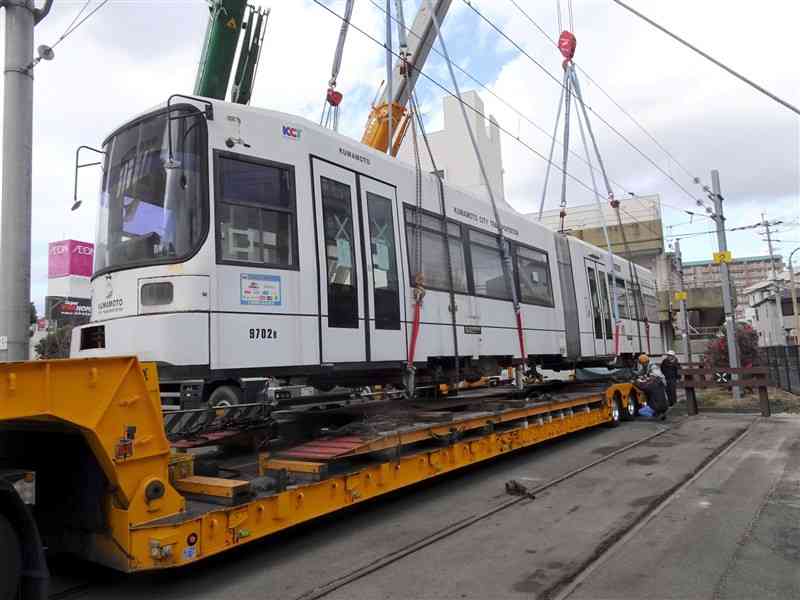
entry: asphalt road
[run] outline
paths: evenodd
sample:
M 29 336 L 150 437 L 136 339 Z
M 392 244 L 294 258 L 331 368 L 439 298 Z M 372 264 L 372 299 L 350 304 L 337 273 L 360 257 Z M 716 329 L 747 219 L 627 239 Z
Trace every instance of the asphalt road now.
M 61 563 L 56 591 L 87 579 L 89 586 L 74 597 L 98 599 L 299 599 L 324 598 L 356 600 L 428 598 L 501 599 L 569 597 L 582 598 L 671 598 L 798 597 L 796 565 L 800 549 L 800 494 L 800 420 L 782 419 L 756 423 L 735 445 L 713 460 L 754 421 L 752 416 L 706 416 L 687 420 L 627 423 L 616 429 L 599 428 L 527 450 L 316 522 L 182 570 L 126 576 L 81 564 Z M 504 482 L 515 478 L 533 489 L 664 429 L 663 433 L 569 478 L 536 495 L 452 532 L 445 528 L 508 502 Z M 445 529 L 440 539 L 429 539 L 432 533 Z

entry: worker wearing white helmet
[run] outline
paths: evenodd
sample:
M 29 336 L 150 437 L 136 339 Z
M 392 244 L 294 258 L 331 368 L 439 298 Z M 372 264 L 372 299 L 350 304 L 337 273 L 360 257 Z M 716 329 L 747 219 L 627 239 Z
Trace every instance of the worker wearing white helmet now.
M 675 404 L 677 399 L 677 383 L 680 379 L 682 370 L 681 366 L 674 351 L 670 350 L 661 362 L 661 371 L 665 378 L 666 384 L 666 389 L 669 405 L 671 406 Z

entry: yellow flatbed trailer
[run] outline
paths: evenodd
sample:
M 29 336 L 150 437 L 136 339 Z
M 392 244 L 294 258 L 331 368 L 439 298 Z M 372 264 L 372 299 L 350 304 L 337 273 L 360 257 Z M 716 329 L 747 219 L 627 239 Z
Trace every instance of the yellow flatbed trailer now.
M 630 384 L 613 384 L 539 400 L 491 401 L 481 410 L 421 412 L 413 422 L 367 435 L 331 436 L 274 452 L 262 452 L 230 479 L 194 474 L 194 454 L 175 452 L 165 434 L 156 368 L 132 358 L 100 358 L 0 364 L 0 518 L 11 524 L 21 549 L 23 600 L 42 597 L 38 587 L 46 575 L 40 535 L 46 547 L 70 552 L 125 573 L 179 567 L 351 506 L 540 442 L 603 424 L 615 424 L 633 414 L 638 403 L 637 392 Z M 36 494 L 21 513 L 20 486 L 2 485 L 3 467 L 24 473 Z M 0 554 L 0 572 L 11 572 L 16 557 Z

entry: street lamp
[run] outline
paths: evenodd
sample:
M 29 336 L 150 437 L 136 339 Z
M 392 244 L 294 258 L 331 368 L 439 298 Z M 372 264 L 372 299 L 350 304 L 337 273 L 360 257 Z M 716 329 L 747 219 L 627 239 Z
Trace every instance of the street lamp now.
M 799 250 L 800 250 L 800 247 L 796 248 L 790 253 L 788 262 L 791 288 L 791 295 L 792 301 L 794 322 L 795 338 L 795 343 L 800 345 L 800 314 L 798 314 L 797 292 L 792 263 L 793 254 Z M 782 320 L 782 308 L 780 314 Z

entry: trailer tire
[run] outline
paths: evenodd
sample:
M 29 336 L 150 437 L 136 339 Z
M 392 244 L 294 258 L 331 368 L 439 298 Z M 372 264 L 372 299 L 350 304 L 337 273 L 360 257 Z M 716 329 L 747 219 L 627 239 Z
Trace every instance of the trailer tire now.
M 622 418 L 623 411 L 620 400 L 616 393 L 611 400 L 611 420 L 606 424 L 610 427 L 615 427 L 619 426 Z
M 13 600 L 18 597 L 22 568 L 22 558 L 19 538 L 14 528 L 5 516 L 0 513 L 0 571 L 2 575 L 0 579 L 0 600 Z
M 221 385 L 212 391 L 207 400 L 207 404 L 210 408 L 231 406 L 241 404 L 242 400 L 241 390 L 231 385 Z
M 638 417 L 639 407 L 638 397 L 635 391 L 631 391 L 627 398 L 626 407 L 626 411 L 630 419 L 634 419 L 637 415 Z

